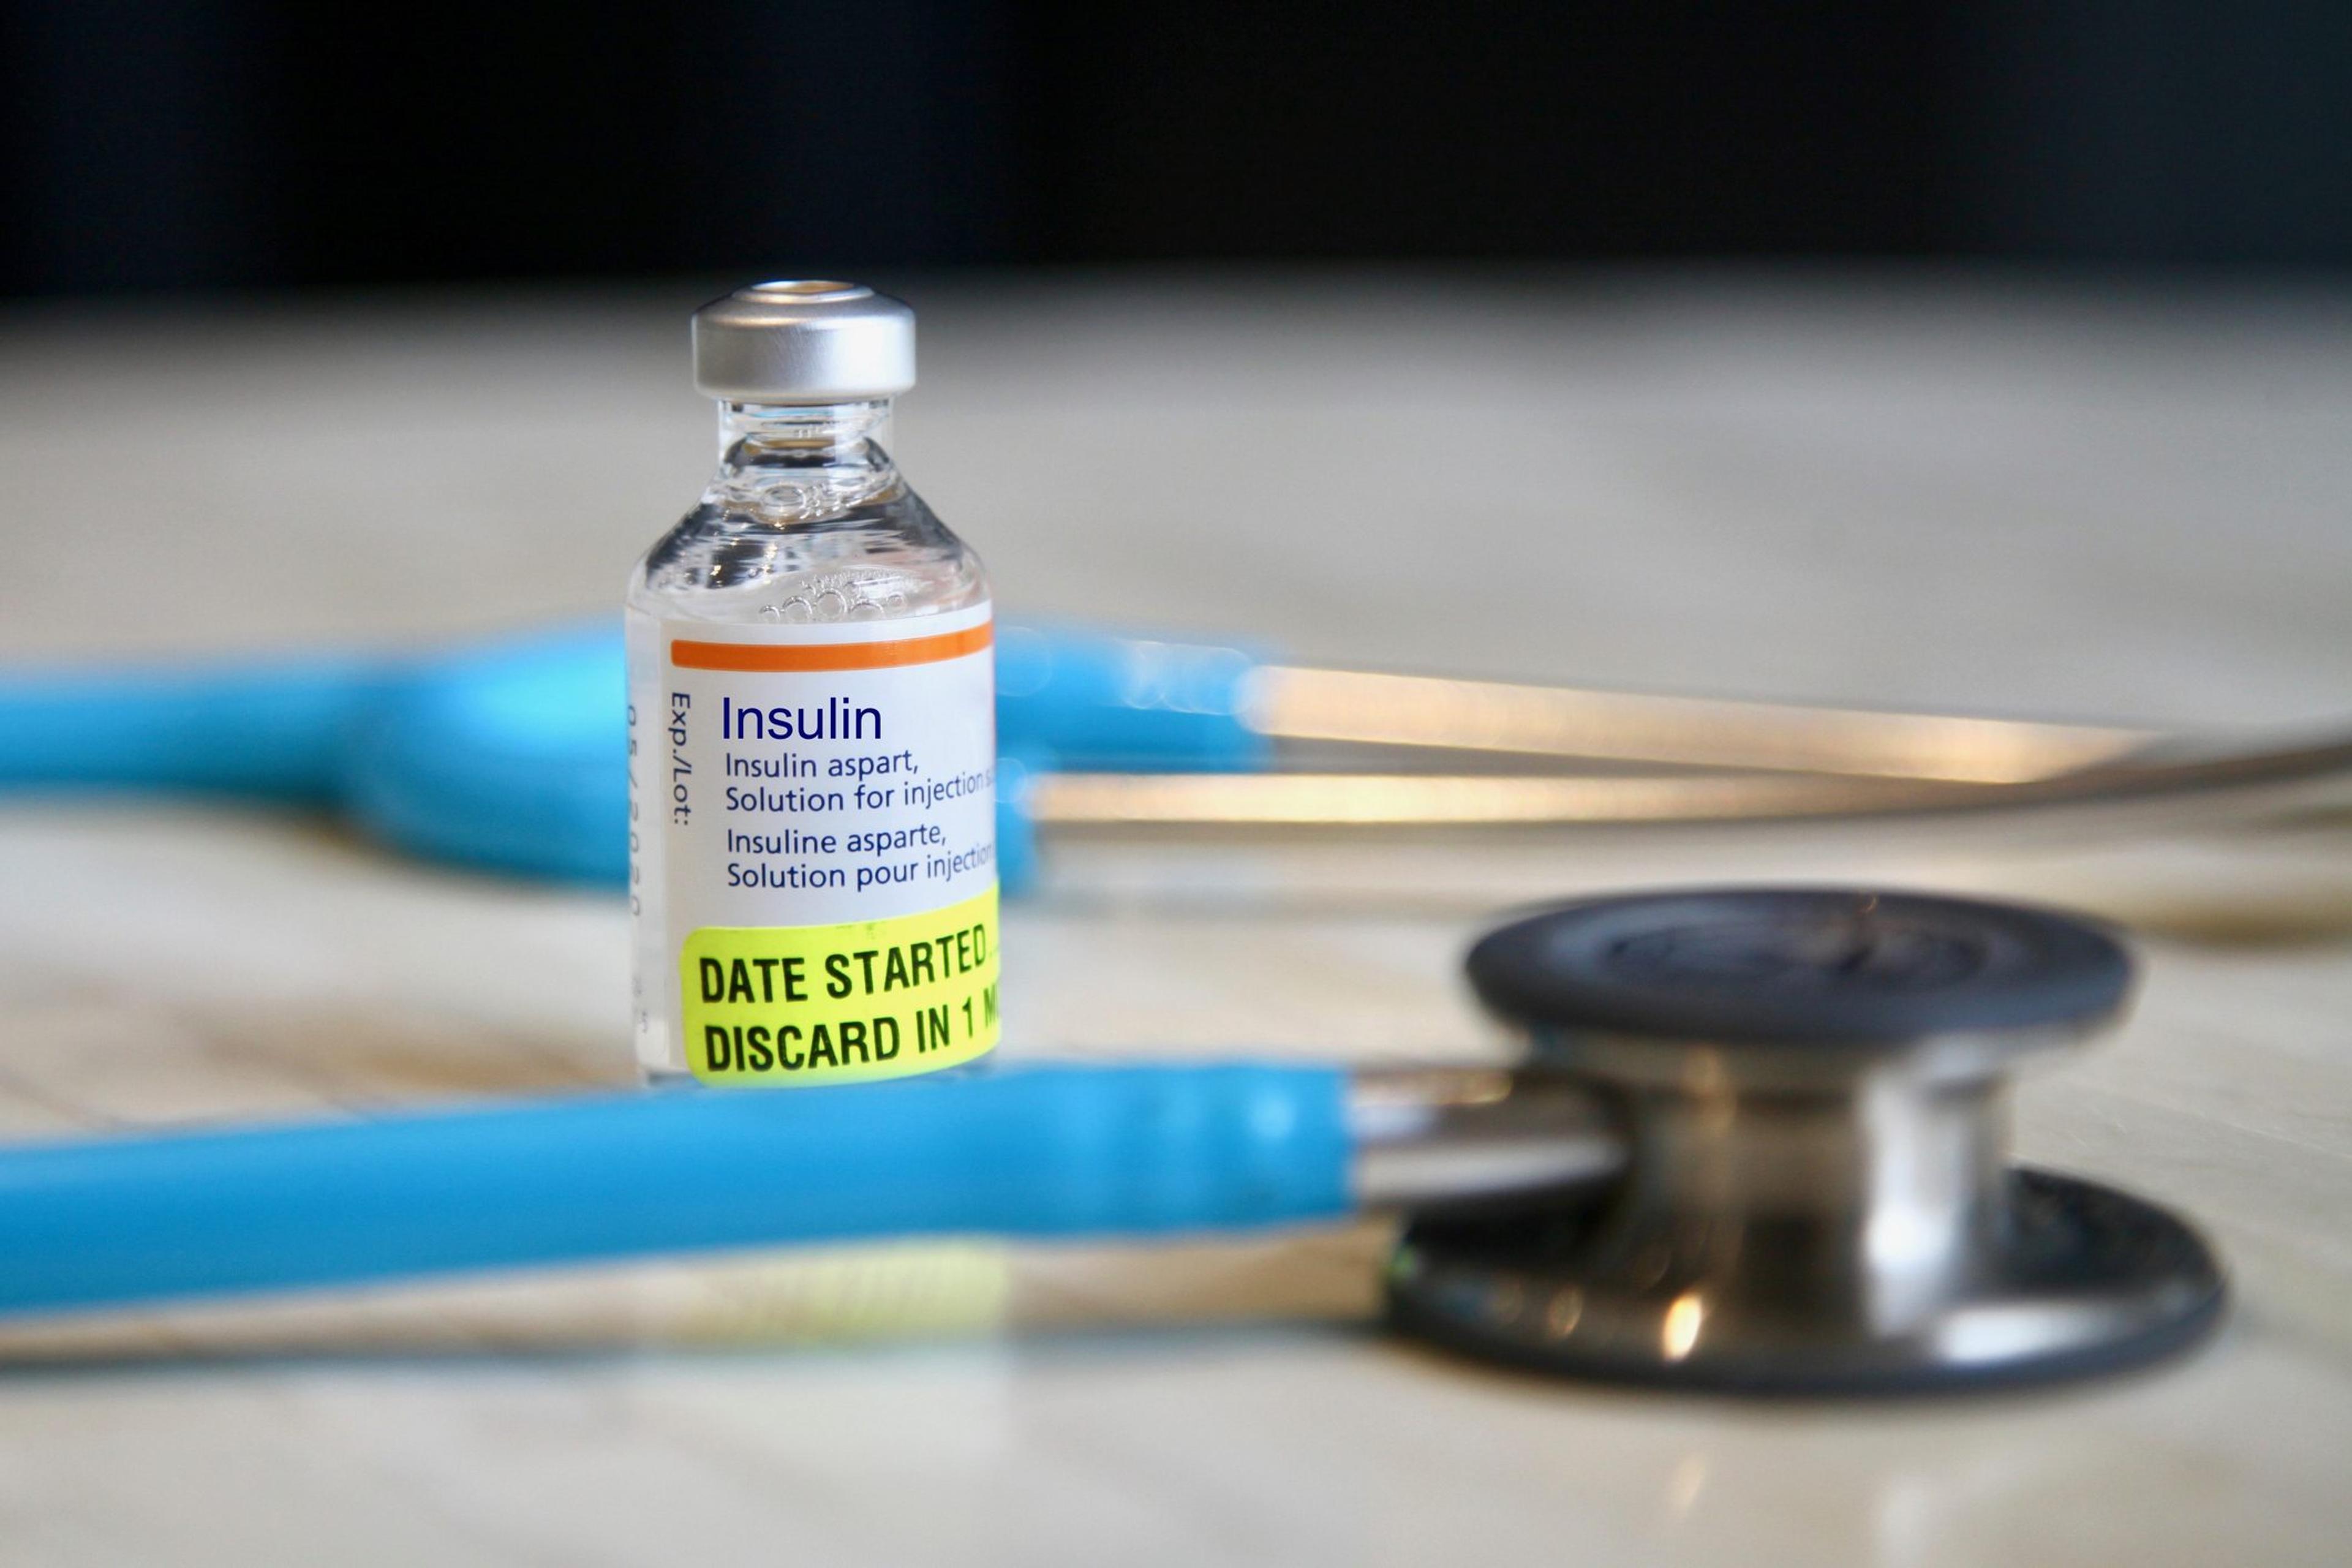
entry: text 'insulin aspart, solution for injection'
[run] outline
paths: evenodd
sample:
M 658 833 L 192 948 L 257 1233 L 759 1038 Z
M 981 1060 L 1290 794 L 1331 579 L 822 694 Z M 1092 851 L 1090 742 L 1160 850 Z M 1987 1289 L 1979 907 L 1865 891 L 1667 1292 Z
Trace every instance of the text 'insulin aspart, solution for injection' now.
M 798 279 L 754 285 L 702 308 L 693 320 L 696 385 L 720 402 L 720 468 L 698 505 L 646 553 L 627 592 L 634 994 L 637 1051 L 646 1073 L 731 1086 L 805 1085 L 916 1074 L 971 1061 L 996 1042 L 998 946 L 992 604 L 981 563 L 901 479 L 888 449 L 891 399 L 914 383 L 914 314 L 901 302 L 854 283 Z

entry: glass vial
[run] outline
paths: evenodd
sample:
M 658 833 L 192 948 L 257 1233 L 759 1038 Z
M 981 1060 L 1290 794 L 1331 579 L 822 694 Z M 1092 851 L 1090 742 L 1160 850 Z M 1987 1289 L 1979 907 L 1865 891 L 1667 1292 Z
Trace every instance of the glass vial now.
M 905 483 L 890 453 L 891 400 L 914 384 L 914 314 L 904 303 L 850 282 L 795 280 L 756 284 L 704 307 L 693 319 L 696 385 L 719 402 L 719 468 L 698 504 L 645 555 L 627 590 L 634 1000 L 638 1058 L 647 1075 L 730 1086 L 791 1086 L 899 1076 L 956 1066 L 984 1054 L 997 1039 L 993 675 L 990 591 L 979 560 Z

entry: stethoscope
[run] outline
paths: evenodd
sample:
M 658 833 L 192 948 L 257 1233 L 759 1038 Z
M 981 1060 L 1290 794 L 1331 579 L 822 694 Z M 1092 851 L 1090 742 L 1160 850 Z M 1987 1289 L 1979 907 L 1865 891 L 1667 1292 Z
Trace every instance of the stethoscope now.
M 2194 1344 L 2220 1318 L 2225 1286 L 2212 1255 L 2189 1226 L 2141 1198 L 2008 1160 L 2007 1088 L 2013 1065 L 2113 1022 L 2132 984 L 2126 952 L 2101 930 L 2049 911 L 1900 893 L 1754 889 L 1629 895 L 1551 908 L 1486 935 L 1467 959 L 1475 991 L 1526 1043 L 1515 1069 L 1355 1070 L 1304 1065 L 1009 1066 L 960 1077 L 796 1090 L 655 1089 L 341 1122 L 24 1145 L 0 1150 L 0 1313 L 27 1315 L 635 1255 L 922 1234 L 1134 1237 L 1311 1225 L 1377 1209 L 1405 1216 L 1384 1277 L 1390 1320 L 1399 1331 L 1489 1361 L 1564 1376 L 1744 1393 L 1870 1394 L 2044 1382 L 2145 1363 Z
M 1003 626 L 998 635 L 999 869 L 1010 892 L 1034 876 L 1039 834 L 1104 829 L 1704 828 L 1778 823 L 1988 820 L 2006 827 L 2040 813 L 2143 827 L 2343 805 L 2352 780 L 2352 740 L 2208 741 L 2107 727 L 1841 710 L 1302 668 L 1230 647 L 1127 638 L 1069 628 Z M 627 870 L 624 651 L 615 630 L 601 626 L 533 634 L 423 658 L 329 655 L 212 665 L 0 676 L 0 790 L 164 789 L 333 806 L 377 841 L 424 858 L 507 873 L 620 886 Z M 1360 766 L 1363 758 L 1467 758 L 1481 765 L 1447 772 Z M 1347 770 L 1271 766 L 1278 743 L 1302 758 L 1336 750 Z

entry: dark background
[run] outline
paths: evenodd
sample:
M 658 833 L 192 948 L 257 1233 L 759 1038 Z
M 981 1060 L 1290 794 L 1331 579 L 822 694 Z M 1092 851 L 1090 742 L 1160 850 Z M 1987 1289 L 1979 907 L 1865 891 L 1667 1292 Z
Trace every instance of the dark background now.
M 1204 3 L 1181 5 L 877 0 L 828 8 L 789 0 L 445 10 L 211 0 L 18 0 L 0 12 L 0 291 L 16 295 L 447 280 L 1217 259 L 1969 258 L 2208 268 L 2340 268 L 2352 264 L 2352 5 L 2206 0 L 1800 0 L 1717 5 Z

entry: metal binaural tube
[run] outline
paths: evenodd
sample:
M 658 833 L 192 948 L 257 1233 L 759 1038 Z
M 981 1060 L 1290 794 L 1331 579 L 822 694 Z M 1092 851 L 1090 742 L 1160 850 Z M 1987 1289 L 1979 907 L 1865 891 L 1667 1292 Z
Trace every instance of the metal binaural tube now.
M 1269 665 L 1254 671 L 1244 690 L 1244 720 L 1262 733 L 1282 738 L 1979 784 L 2015 784 L 2116 760 L 2160 738 L 2151 732 L 2115 727 L 1895 712 Z
M 1629 1153 L 1619 1117 L 1599 1095 L 1554 1074 L 1494 1069 L 1397 1068 L 1360 1070 L 1350 1076 L 1346 1113 L 1353 1147 L 1349 1184 L 1358 1205 L 1370 1208 L 1408 1208 L 1423 1212 L 1563 1195 L 1612 1183 L 1622 1175 Z
M 2032 816 L 2143 824 L 2220 821 L 2341 807 L 2352 797 L 2352 738 L 2338 736 L 2179 758 L 2115 763 L 2045 778 L 2000 784 L 1774 773 L 1594 776 L 1371 773 L 1037 773 L 1016 802 L 1025 821 L 1042 828 L 1447 828 L 1698 827 L 1752 823 L 1910 818 L 1924 824 L 2024 820 Z

